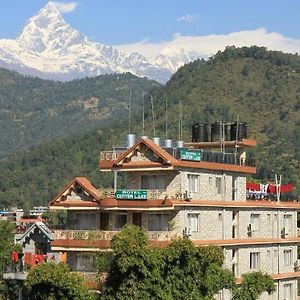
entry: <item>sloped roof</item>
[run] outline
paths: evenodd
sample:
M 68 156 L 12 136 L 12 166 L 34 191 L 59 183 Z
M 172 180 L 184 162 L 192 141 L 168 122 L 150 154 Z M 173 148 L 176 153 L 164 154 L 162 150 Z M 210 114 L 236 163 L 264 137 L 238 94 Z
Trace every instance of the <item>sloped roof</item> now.
M 17 241 L 21 243 L 23 243 L 24 242 L 26 237 L 29 237 L 31 233 L 35 233 L 33 232 L 37 229 L 46 236 L 49 241 L 53 241 L 53 234 L 51 230 L 42 222 L 34 222 L 36 223 L 32 224 L 30 228 L 23 234 L 17 238 Z
M 101 196 L 101 192 L 85 177 L 76 177 L 76 178 L 72 180 L 62 188 L 62 190 L 50 201 L 49 205 L 51 205 L 56 201 L 68 190 L 76 183 L 80 185 L 83 189 L 86 192 L 97 201 L 100 201 Z
M 150 149 L 167 164 L 175 165 L 177 161 L 175 158 L 162 148 L 160 147 L 151 140 L 149 139 L 141 139 L 141 140 L 129 149 L 114 162 L 114 166 L 122 165 L 125 158 L 134 153 L 135 150 L 137 149 L 143 144 Z

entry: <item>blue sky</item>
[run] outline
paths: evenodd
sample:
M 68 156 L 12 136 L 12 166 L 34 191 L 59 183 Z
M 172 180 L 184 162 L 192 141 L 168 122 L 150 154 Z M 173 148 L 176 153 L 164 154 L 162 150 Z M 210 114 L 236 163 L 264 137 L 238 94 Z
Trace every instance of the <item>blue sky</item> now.
M 184 36 L 205 36 L 215 34 L 222 34 L 226 35 L 235 32 L 263 28 L 270 32 L 275 32 L 287 37 L 300 40 L 300 0 L 290 0 L 283 1 L 275 0 L 253 0 L 249 1 L 237 0 L 155 0 L 148 1 L 137 0 L 79 0 L 75 1 L 63 1 L 69 4 L 68 8 L 69 12 L 63 13 L 64 19 L 71 25 L 83 33 L 92 40 L 96 42 L 114 45 L 135 43 L 144 40 L 154 43 L 171 40 L 175 33 Z M 28 19 L 44 6 L 48 2 L 43 0 L 5 0 L 0 2 L 0 39 L 6 38 L 13 39 L 19 34 Z

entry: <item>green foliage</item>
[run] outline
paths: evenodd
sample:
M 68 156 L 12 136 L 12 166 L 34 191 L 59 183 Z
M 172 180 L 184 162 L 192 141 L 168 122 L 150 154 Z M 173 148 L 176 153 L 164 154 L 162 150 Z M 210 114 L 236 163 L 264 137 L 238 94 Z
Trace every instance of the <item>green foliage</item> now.
M 260 295 L 264 292 L 268 292 L 266 293 L 271 294 L 275 291 L 275 286 L 274 282 L 270 276 L 266 274 L 264 274 L 260 272 L 255 272 L 251 273 L 245 274 L 243 276 L 243 280 L 241 285 L 237 285 L 233 290 L 233 300 L 254 300 L 258 299 Z
M 218 248 L 196 248 L 190 240 L 186 239 L 180 239 L 173 241 L 171 245 L 163 249 L 152 248 L 147 245 L 147 236 L 140 228 L 133 226 L 126 226 L 119 235 L 115 236 L 112 242 L 112 247 L 114 252 L 114 256 L 110 265 L 108 278 L 102 289 L 102 299 L 179 299 L 212 299 L 217 292 L 224 287 L 231 288 L 234 283 L 234 276 L 230 271 L 220 268 L 223 261 L 222 249 Z
M 24 284 L 25 291 L 25 295 L 26 299 L 35 300 L 55 300 L 53 299 L 62 300 L 72 299 L 81 300 L 90 300 L 94 299 L 93 293 L 85 286 L 82 278 L 78 275 L 74 273 L 70 273 L 69 267 L 65 264 L 61 263 L 60 264 L 50 263 L 44 263 L 37 265 L 34 269 L 30 271 L 26 280 Z
M 88 130 L 113 122 L 123 116 L 127 115 L 130 91 L 132 91 L 132 112 L 136 110 L 137 102 L 141 103 L 142 91 L 146 92 L 153 87 L 160 85 L 156 82 L 137 77 L 129 73 L 121 74 L 105 75 L 66 82 L 51 81 L 25 76 L 0 68 L 0 130 L 1 134 L 0 149 L 0 159 L 21 149 L 25 149 L 32 145 L 47 141 L 51 141 L 53 137 L 57 138 L 72 135 L 81 135 Z M 83 153 L 77 152 L 77 159 L 81 159 Z
M 63 210 L 58 210 L 52 211 L 49 209 L 47 209 L 47 211 L 43 213 L 42 218 L 45 218 L 46 220 L 47 225 L 51 228 L 60 229 L 66 229 L 67 225 L 67 212 Z
M 0 270 L 1 274 L 4 266 L 4 265 L 10 261 L 10 257 L 13 250 L 14 240 L 14 225 L 11 221 L 1 220 L 0 223 Z

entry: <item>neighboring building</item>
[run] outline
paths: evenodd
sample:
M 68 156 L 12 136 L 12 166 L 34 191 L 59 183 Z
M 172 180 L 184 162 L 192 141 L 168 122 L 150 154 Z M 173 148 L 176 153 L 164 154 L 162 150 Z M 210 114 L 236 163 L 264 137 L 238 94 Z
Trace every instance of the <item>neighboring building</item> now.
M 188 236 L 197 246 L 218 245 L 224 249 L 224 267 L 232 270 L 238 279 L 245 273 L 258 270 L 269 273 L 275 280 L 276 292 L 270 296 L 265 294 L 260 298 L 264 300 L 275 299 L 297 300 L 297 279 L 300 275 L 297 251 L 297 245 L 300 241 L 297 228 L 297 212 L 300 208 L 300 203 L 262 200 L 246 200 L 246 175 L 255 174 L 256 170 L 252 163 L 248 164 L 246 153 L 247 148 L 256 146 L 256 142 L 249 139 L 239 141 L 190 143 L 181 148 L 161 147 L 149 139 L 142 139 L 128 149 L 121 151 L 102 151 L 100 159 L 100 170 L 114 172 L 114 190 L 98 190 L 85 178 L 74 178 L 50 203 L 50 210 L 63 209 L 68 211 L 69 230 L 55 230 L 52 251 L 66 251 L 67 261 L 74 271 L 87 272 L 95 271 L 92 252 L 109 250 L 111 237 L 127 223 L 144 227 L 149 233 L 149 244 L 167 246 L 173 237 Z M 118 189 L 118 175 L 121 171 L 127 173 L 127 189 Z M 215 299 L 230 299 L 229 291 L 223 290 Z M 198 149 L 219 149 L 221 144 L 222 152 L 203 151 Z M 231 148 L 235 150 L 230 153 L 223 153 Z

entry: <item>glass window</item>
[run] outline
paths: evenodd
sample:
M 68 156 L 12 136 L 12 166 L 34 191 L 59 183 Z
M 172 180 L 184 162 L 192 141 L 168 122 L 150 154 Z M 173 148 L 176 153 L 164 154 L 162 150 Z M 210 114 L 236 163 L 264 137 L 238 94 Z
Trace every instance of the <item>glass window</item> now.
M 95 214 L 89 213 L 78 213 L 77 216 L 77 221 L 75 227 L 80 230 L 88 230 L 95 229 L 96 227 L 96 218 Z
M 94 256 L 90 254 L 76 254 L 76 271 L 88 272 L 92 272 L 95 271 L 95 265 Z
M 199 214 L 195 213 L 190 213 L 192 214 L 188 214 L 188 225 L 191 231 L 191 232 L 195 232 L 199 231 Z
M 250 255 L 250 269 L 258 269 L 260 266 L 260 253 L 258 252 L 251 252 Z
M 166 176 L 164 175 L 142 175 L 141 178 L 141 189 L 156 190 L 160 189 L 165 190 L 166 188 Z
M 198 193 L 199 189 L 199 175 L 188 174 L 188 182 L 189 192 Z
M 220 177 L 216 177 L 216 189 L 218 194 L 221 194 L 222 192 L 222 178 Z
M 115 228 L 118 229 L 122 228 L 127 222 L 127 214 L 116 214 L 115 220 L 116 220 Z
M 290 214 L 285 214 L 284 217 L 283 222 L 283 226 L 285 229 L 286 234 L 289 234 L 291 232 L 292 228 L 292 215 Z
M 289 266 L 292 265 L 292 250 L 284 250 L 284 264 L 285 266 Z
M 148 217 L 148 230 L 151 231 L 168 231 L 169 227 L 169 214 L 149 214 Z
M 284 299 L 282 300 L 289 300 L 293 299 L 292 296 L 292 284 L 290 283 L 288 284 L 284 284 Z
M 258 231 L 260 228 L 260 214 L 253 214 L 255 213 L 251 214 L 250 218 L 251 230 L 254 231 Z

